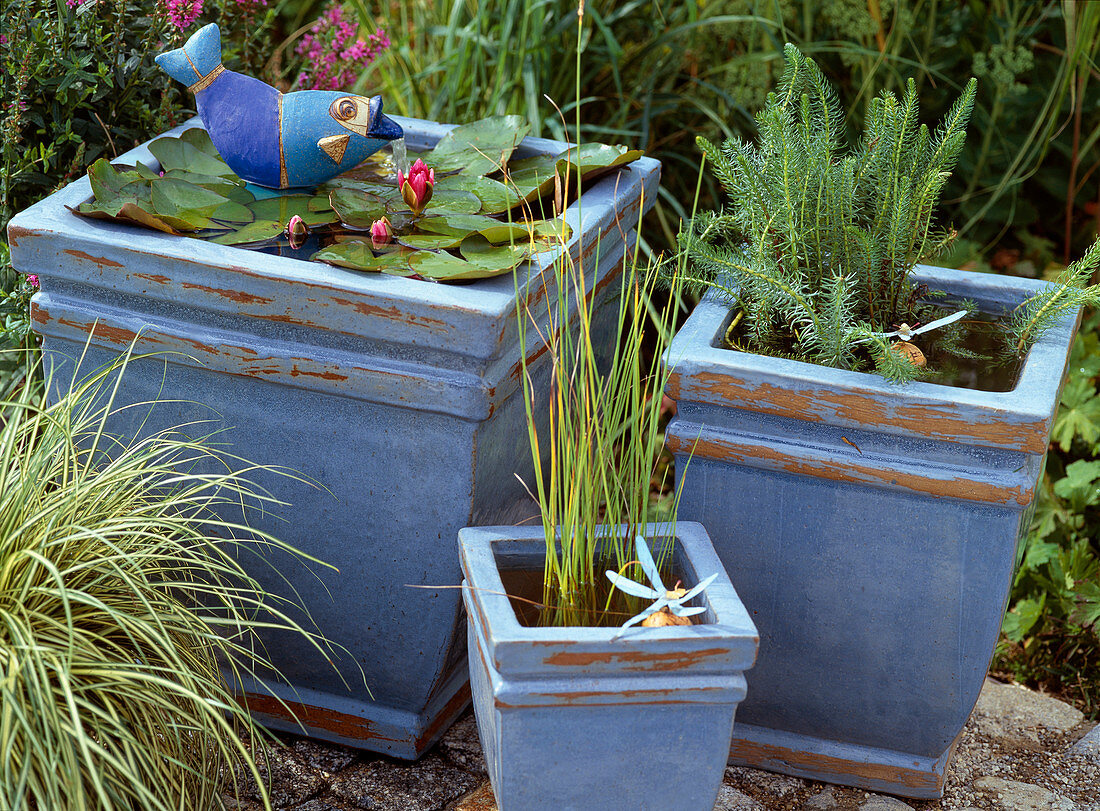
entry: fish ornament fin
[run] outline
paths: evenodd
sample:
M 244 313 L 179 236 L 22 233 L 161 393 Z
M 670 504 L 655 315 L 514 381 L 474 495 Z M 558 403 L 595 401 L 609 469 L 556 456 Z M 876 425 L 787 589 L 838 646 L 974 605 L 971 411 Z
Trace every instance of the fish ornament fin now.
M 221 64 L 221 54 L 220 31 L 216 23 L 211 23 L 196 31 L 182 47 L 155 56 L 155 63 L 174 79 L 187 86 L 191 92 L 196 93 L 208 87 L 224 69 Z
M 317 145 L 328 157 L 338 164 L 340 163 L 350 140 L 350 133 L 343 134 L 324 137 L 317 141 Z

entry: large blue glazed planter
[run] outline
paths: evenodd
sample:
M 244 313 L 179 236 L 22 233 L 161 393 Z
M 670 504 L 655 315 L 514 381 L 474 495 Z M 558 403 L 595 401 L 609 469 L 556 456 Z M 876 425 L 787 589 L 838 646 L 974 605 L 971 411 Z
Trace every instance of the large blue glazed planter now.
M 469 664 L 476 721 L 496 802 L 500 811 L 665 811 L 712 811 L 725 768 L 735 711 L 746 692 L 744 672 L 753 665 L 758 641 L 756 630 L 700 524 L 679 521 L 674 527 L 673 566 L 688 587 L 716 572 L 720 573 L 701 598 L 706 609 L 692 626 L 627 629 L 616 639 L 617 628 L 575 627 L 527 627 L 518 622 L 500 574 L 508 569 L 542 572 L 546 546 L 541 526 L 466 528 L 458 533 L 469 631 Z M 669 526 L 650 524 L 645 531 L 653 552 L 669 541 Z
M 537 388 L 547 385 L 549 366 L 532 329 L 526 347 L 517 342 L 516 286 L 511 275 L 461 285 L 447 285 L 353 271 L 75 216 L 69 211 L 92 194 L 84 177 L 12 219 L 8 232 L 14 266 L 41 279 L 30 313 L 48 359 L 58 373 L 91 342 L 83 367 L 90 371 L 136 341 L 136 351 L 167 354 L 130 363 L 118 402 L 160 400 L 146 428 L 213 419 L 196 431 L 224 430 L 217 439 L 250 461 L 287 466 L 320 484 L 282 476 L 263 476 L 259 482 L 290 507 L 252 518 L 255 526 L 338 568 L 338 572 L 306 568 L 296 560 L 280 558 L 253 566 L 255 575 L 274 593 L 300 595 L 321 633 L 342 648 L 335 657 L 339 669 L 295 637 L 274 635 L 266 640 L 269 656 L 289 679 L 290 685 L 246 684 L 250 708 L 271 726 L 314 736 L 403 758 L 417 758 L 470 701 L 460 590 L 414 587 L 458 585 L 461 577 L 453 543 L 462 526 L 519 521 L 535 510 L 516 474 L 532 481 L 520 373 L 525 352 Z M 584 263 L 594 295 L 610 295 L 642 211 L 656 199 L 659 163 L 644 158 L 590 185 L 564 215 L 574 234 L 565 249 Z M 520 283 L 535 310 L 545 296 L 554 301 L 552 253 L 543 253 Z M 402 118 L 410 149 L 433 146 L 449 126 Z M 528 137 L 516 156 L 565 150 L 566 144 Z M 119 160 L 158 166 L 144 145 Z M 614 324 L 613 308 L 604 308 L 607 329 Z
M 731 315 L 729 306 L 705 299 L 675 338 L 666 357 L 673 368 L 667 390 L 679 409 L 665 436 L 683 478 L 679 516 L 702 522 L 761 632 L 760 655 L 732 742 L 730 762 L 917 798 L 941 797 L 946 764 L 979 695 L 1006 608 L 1019 540 L 1027 530 L 1076 321 L 1068 316 L 1032 348 L 1013 391 L 989 392 L 922 383 L 896 387 L 875 376 L 719 348 Z M 920 266 L 913 279 L 960 299 L 972 299 L 986 313 L 1010 310 L 1044 283 Z

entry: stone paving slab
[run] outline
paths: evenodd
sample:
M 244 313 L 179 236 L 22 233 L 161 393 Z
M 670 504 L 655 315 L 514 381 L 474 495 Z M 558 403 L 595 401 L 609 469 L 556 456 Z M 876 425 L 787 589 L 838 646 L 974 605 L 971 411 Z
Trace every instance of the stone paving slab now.
M 898 798 L 740 767 L 728 767 L 714 811 L 1041 811 L 1100 811 L 1100 726 L 1085 721 L 1081 713 L 1065 703 L 1025 688 L 988 681 L 964 733 L 949 771 L 944 799 L 932 802 Z M 264 771 L 271 781 L 271 795 L 277 811 L 496 811 L 472 713 L 468 711 L 431 751 L 414 764 L 294 736 L 279 734 L 282 746 L 269 746 L 269 763 Z M 254 786 L 238 800 L 227 798 L 227 807 L 239 811 L 258 811 L 260 797 Z

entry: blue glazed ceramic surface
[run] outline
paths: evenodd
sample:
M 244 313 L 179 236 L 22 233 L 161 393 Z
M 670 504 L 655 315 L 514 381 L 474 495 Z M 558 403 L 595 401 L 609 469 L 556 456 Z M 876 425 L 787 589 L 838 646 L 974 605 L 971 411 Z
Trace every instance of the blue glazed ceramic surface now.
M 718 571 L 699 604 L 707 606 L 699 625 L 626 629 L 579 627 L 525 627 L 519 623 L 504 591 L 501 569 L 542 570 L 546 546 L 541 527 L 490 527 L 461 530 L 459 540 L 468 622 L 471 683 L 478 730 L 499 811 L 712 811 L 720 787 L 737 705 L 745 697 L 744 671 L 753 666 L 758 640 L 755 628 L 700 525 L 681 521 L 675 527 L 674 564 L 689 586 Z M 645 529 L 652 548 L 664 542 L 671 528 L 652 524 Z
M 382 97 L 367 98 L 337 91 L 306 90 L 284 94 L 260 80 L 229 71 L 221 65 L 220 33 L 216 24 L 208 24 L 191 36 L 183 47 L 157 56 L 156 61 L 168 74 L 194 91 L 198 113 L 220 155 L 239 177 L 258 185 L 280 189 L 314 186 L 351 169 L 389 142 L 403 135 L 401 127 L 382 113 Z
M 977 699 L 994 650 L 1009 593 L 1018 541 L 1027 529 L 1076 322 L 1070 316 L 1035 345 L 1012 392 L 987 392 L 923 383 L 896 386 L 874 376 L 723 349 L 718 346 L 731 317 L 729 307 L 709 300 L 700 304 L 676 336 L 666 357 L 673 368 L 667 392 L 678 404 L 665 436 L 683 479 L 679 516 L 703 523 L 762 634 L 760 656 L 733 740 L 730 761 L 907 796 L 939 797 L 950 752 Z M 991 312 L 1010 309 L 1043 284 L 1034 281 L 924 267 L 914 279 Z
M 539 388 L 548 385 L 548 360 L 531 329 L 526 347 L 517 340 L 515 283 L 510 275 L 456 286 L 358 272 L 75 216 L 68 210 L 90 197 L 90 182 L 84 177 L 13 218 L 9 230 L 13 264 L 42 281 L 31 314 L 47 357 L 63 377 L 90 339 L 87 370 L 115 356 L 136 339 L 136 351 L 165 354 L 133 363 L 120 389 L 120 403 L 158 399 L 148 429 L 207 419 L 196 432 L 223 430 L 217 440 L 255 462 L 286 466 L 309 478 L 265 477 L 260 483 L 288 505 L 254 517 L 254 524 L 339 569 L 309 571 L 290 560 L 257 561 L 252 571 L 272 592 L 301 594 L 321 632 L 339 645 L 337 673 L 324 658 L 290 636 L 266 639 L 269 654 L 292 683 L 278 686 L 249 685 L 250 707 L 278 729 L 299 729 L 270 693 L 288 700 L 311 735 L 408 759 L 422 754 L 464 708 L 469 696 L 460 590 L 412 587 L 457 585 L 462 580 L 454 545 L 459 529 L 468 525 L 509 523 L 530 516 L 530 500 L 515 474 L 532 479 L 520 374 L 520 352 L 526 352 Z M 615 291 L 629 239 L 644 209 L 656 198 L 659 163 L 644 158 L 592 184 L 564 215 L 574 234 L 565 250 L 584 263 L 600 296 Z M 534 304 L 557 295 L 542 269 L 554 259 L 549 251 L 519 279 Z M 402 122 L 412 149 L 429 149 L 449 127 L 405 118 Z M 517 157 L 562 151 L 566 144 L 526 138 Z M 120 157 L 121 162 L 158 165 L 145 146 Z M 610 330 L 615 312 L 606 307 L 605 329 Z

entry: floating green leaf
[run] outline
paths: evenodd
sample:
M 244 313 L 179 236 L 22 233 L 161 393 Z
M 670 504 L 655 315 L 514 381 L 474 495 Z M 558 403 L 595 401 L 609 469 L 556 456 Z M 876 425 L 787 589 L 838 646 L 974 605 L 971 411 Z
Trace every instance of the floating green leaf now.
M 467 261 L 489 271 L 502 272 L 509 270 L 528 258 L 531 246 L 523 244 L 494 245 L 480 235 L 471 235 L 462 242 L 460 252 Z
M 409 273 L 408 257 L 414 254 L 402 251 L 393 251 L 376 256 L 369 241 L 353 241 L 327 247 L 312 255 L 311 259 L 351 269 L 376 272 Z
M 401 244 L 411 248 L 422 250 L 436 250 L 457 247 L 463 240 L 463 236 L 452 235 L 418 234 L 414 235 L 400 236 L 396 238 Z
M 411 269 L 414 273 L 425 278 L 454 281 L 481 278 L 497 274 L 444 252 L 417 251 L 410 256 L 408 262 Z
M 436 183 L 436 194 L 443 190 L 459 190 L 474 194 L 481 201 L 480 214 L 496 214 L 510 209 L 519 204 L 522 198 L 505 184 L 493 179 L 476 175 L 459 174 L 439 178 Z M 477 209 L 468 213 L 477 213 Z
M 329 194 L 330 207 L 334 209 L 341 221 L 352 227 L 368 228 L 375 221 L 386 215 L 386 201 L 378 196 L 356 189 L 335 189 Z
M 238 229 L 214 238 L 210 241 L 226 245 L 237 245 L 271 240 L 279 236 L 285 229 L 285 224 L 269 220 L 257 220 Z
M 634 161 L 643 156 L 645 151 L 628 148 L 624 146 L 589 143 L 568 149 L 557 156 L 558 168 L 564 173 L 565 163 L 571 164 L 574 179 L 578 171 L 582 178 L 607 169 Z
M 457 214 L 453 215 L 441 215 L 422 219 L 418 223 L 421 230 L 431 233 L 465 237 L 471 233 L 479 232 L 483 229 L 499 225 L 499 221 L 487 216 L 476 214 Z
M 193 127 L 184 131 L 180 136 L 180 140 L 189 144 L 205 154 L 216 157 L 220 160 L 222 160 L 207 131 L 200 127 Z
M 530 130 L 530 126 L 523 117 L 516 115 L 506 115 L 487 118 L 454 128 L 441 138 L 434 149 L 425 157 L 425 162 L 438 170 L 459 170 L 468 175 L 484 175 L 500 169 L 507 162 L 515 148 Z
M 225 162 L 219 158 L 202 151 L 186 141 L 178 138 L 163 137 L 149 143 L 149 150 L 156 157 L 165 172 L 176 169 L 202 174 L 237 177 Z
M 253 212 L 257 221 L 262 220 L 272 220 L 281 223 L 285 226 L 293 216 L 300 216 L 307 226 L 311 227 L 328 224 L 337 221 L 338 216 L 334 210 L 322 211 L 311 211 L 309 207 L 312 195 L 294 194 L 269 197 L 255 201 L 247 205 Z

